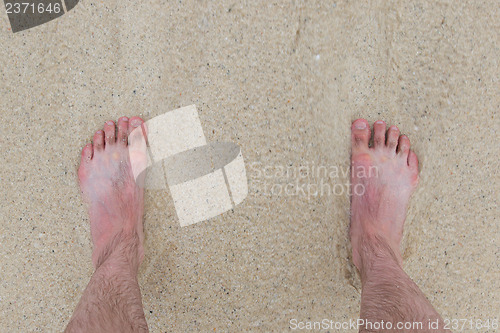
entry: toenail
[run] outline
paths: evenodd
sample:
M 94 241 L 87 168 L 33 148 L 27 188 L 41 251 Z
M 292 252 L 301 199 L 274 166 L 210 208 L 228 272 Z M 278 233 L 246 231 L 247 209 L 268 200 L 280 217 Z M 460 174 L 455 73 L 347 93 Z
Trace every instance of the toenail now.
M 131 123 L 132 127 L 137 127 L 141 125 L 141 121 L 138 119 L 134 119 Z
M 375 122 L 377 123 L 375 124 L 382 124 L 385 122 L 381 120 L 379 120 Z
M 366 127 L 366 123 L 362 121 L 359 121 L 354 124 L 355 126 L 355 128 L 360 129 L 365 129 Z
M 111 126 L 114 125 L 113 121 L 107 121 L 106 124 Z

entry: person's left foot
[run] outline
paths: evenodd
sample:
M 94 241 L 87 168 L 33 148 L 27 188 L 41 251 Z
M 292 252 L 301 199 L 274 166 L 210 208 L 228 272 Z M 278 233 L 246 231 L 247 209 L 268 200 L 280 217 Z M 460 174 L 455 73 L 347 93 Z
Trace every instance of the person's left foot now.
M 89 206 L 89 210 L 92 240 L 94 245 L 92 260 L 96 269 L 124 242 L 134 242 L 131 260 L 140 264 L 143 257 L 143 188 L 136 179 L 132 170 L 144 170 L 147 162 L 145 131 L 144 121 L 138 117 L 130 118 L 120 117 L 116 131 L 114 121 L 105 122 L 104 129 L 96 132 L 92 144 L 88 144 L 83 148 L 80 167 L 78 173 L 82 194 Z

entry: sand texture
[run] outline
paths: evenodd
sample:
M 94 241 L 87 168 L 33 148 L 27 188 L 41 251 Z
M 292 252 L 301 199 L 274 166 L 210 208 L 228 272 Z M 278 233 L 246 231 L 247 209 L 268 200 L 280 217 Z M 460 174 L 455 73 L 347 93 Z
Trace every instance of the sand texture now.
M 300 321 L 330 319 L 340 321 L 359 318 L 360 279 L 350 260 L 350 246 L 348 242 L 349 197 L 344 185 L 348 182 L 350 122 L 361 116 L 372 122 L 378 119 L 397 125 L 409 137 L 421 163 L 420 184 L 411 201 L 404 238 L 405 269 L 445 318 L 497 319 L 500 312 L 499 208 L 500 10 L 497 1 L 284 1 L 84 1 L 62 17 L 24 32 L 12 33 L 6 14 L 0 14 L 1 207 L 0 212 L 0 332 L 63 331 L 93 271 L 88 215 L 80 197 L 76 173 L 82 147 L 107 120 L 137 114 L 147 120 L 179 107 L 196 104 L 207 142 L 233 142 L 240 146 L 246 166 L 250 194 L 237 208 L 204 222 L 181 228 L 168 190 L 147 190 L 145 206 L 146 257 L 139 274 L 146 317 L 152 332 L 221 331 L 285 332 L 292 318 Z M 326 183 L 337 190 L 318 194 L 282 190 Z M 340 173 L 315 174 L 312 166 L 323 166 Z

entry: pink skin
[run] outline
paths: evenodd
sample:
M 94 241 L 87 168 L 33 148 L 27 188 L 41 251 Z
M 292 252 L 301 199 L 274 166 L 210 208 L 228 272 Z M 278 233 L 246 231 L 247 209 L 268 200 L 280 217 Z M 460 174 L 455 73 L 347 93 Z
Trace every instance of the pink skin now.
M 401 252 L 399 248 L 409 200 L 418 183 L 418 162 L 416 154 L 410 150 L 410 140 L 404 135 L 400 135 L 399 129 L 395 126 L 391 126 L 386 133 L 386 123 L 380 120 L 374 123 L 373 147 L 369 147 L 371 133 L 370 126 L 366 120 L 359 119 L 352 123 L 352 165 L 351 182 L 353 191 L 351 199 L 351 220 L 350 233 L 354 264 L 362 273 L 363 269 L 363 261 L 368 247 L 363 245 L 369 243 L 376 237 L 385 240 L 394 253 L 400 266 L 402 262 Z
M 78 173 L 81 189 L 84 199 L 88 205 L 90 218 L 91 234 L 94 247 L 92 256 L 92 260 L 95 267 L 99 267 L 122 241 L 119 237 L 130 239 L 126 236 L 135 236 L 139 240 L 137 257 L 132 259 L 139 264 L 143 257 L 143 189 L 135 178 L 133 170 L 144 170 L 147 162 L 144 120 L 138 117 L 131 118 L 121 117 L 118 122 L 116 132 L 114 122 L 108 121 L 104 126 L 104 130 L 97 131 L 94 136 L 93 143 L 85 146 L 82 152 L 81 164 Z

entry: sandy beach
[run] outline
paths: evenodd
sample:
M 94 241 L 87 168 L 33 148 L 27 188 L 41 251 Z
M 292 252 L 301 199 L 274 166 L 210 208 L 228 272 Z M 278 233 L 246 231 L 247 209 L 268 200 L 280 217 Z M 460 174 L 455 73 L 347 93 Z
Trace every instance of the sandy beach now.
M 381 119 L 400 128 L 409 137 L 420 161 L 420 184 L 410 203 L 403 242 L 404 268 L 445 319 L 499 320 L 500 306 L 499 141 L 500 77 L 500 8 L 497 1 L 241 1 L 82 1 L 62 17 L 28 30 L 12 33 L 7 15 L 0 12 L 0 111 L 2 120 L 0 162 L 1 191 L 0 228 L 0 332 L 59 332 L 64 329 L 93 271 L 89 219 L 78 188 L 77 170 L 82 148 L 107 119 L 138 115 L 148 120 L 180 107 L 196 104 L 207 141 L 237 143 L 245 159 L 249 194 L 236 208 L 203 222 L 181 228 L 169 190 L 147 190 L 145 202 L 145 259 L 138 274 L 146 317 L 151 332 L 254 332 L 288 332 L 291 321 L 354 320 L 359 317 L 361 285 L 359 275 L 352 263 L 348 236 L 349 204 L 350 123 L 361 116 L 371 122 Z M 330 173 L 314 172 L 313 168 L 326 167 Z M 485 328 L 473 332 L 496 332 Z

